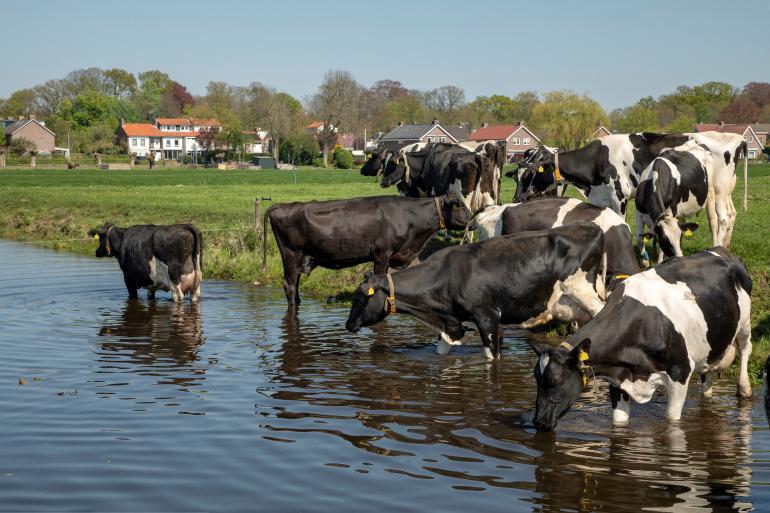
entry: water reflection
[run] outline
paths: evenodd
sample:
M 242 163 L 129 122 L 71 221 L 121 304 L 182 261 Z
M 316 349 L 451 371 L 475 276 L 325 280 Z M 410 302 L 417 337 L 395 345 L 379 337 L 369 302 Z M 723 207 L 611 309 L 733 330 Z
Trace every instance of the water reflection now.
M 196 365 L 200 349 L 204 341 L 201 318 L 201 303 L 178 303 L 166 301 L 127 299 L 119 314 L 106 317 L 99 331 L 99 336 L 106 339 L 98 344 L 97 361 L 105 372 L 114 372 L 121 369 L 147 376 L 157 376 L 159 384 L 173 383 L 184 387 L 198 385 L 204 379 L 205 367 Z

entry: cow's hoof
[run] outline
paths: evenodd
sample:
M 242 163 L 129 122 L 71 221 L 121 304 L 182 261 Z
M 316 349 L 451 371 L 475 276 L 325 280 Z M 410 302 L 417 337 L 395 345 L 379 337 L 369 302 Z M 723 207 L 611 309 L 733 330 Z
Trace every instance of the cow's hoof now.
M 752 395 L 752 390 L 750 386 L 749 385 L 743 386 L 739 385 L 738 387 L 737 396 L 741 399 L 751 399 Z
M 495 358 L 490 348 L 484 347 L 484 354 L 487 361 L 493 361 Z

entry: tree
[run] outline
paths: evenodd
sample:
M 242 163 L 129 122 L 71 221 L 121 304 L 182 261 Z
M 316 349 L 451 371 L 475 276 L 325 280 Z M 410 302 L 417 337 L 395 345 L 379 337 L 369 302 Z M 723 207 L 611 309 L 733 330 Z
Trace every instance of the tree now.
M 645 98 L 635 104 L 624 109 L 620 109 L 619 115 L 613 116 L 612 127 L 620 133 L 632 133 L 648 131 L 655 131 L 659 128 L 657 111 Z
M 54 79 L 46 82 L 33 88 L 36 98 L 37 110 L 42 115 L 49 115 L 55 113 L 63 101 L 67 99 L 72 99 L 71 91 L 66 81 Z
M 251 84 L 251 108 L 254 112 L 256 122 L 268 131 L 273 141 L 273 156 L 278 160 L 280 140 L 292 130 L 294 117 L 301 111 L 301 105 L 298 100 L 286 93 L 282 93 L 256 82 Z
M 457 122 L 457 113 L 465 104 L 465 93 L 461 88 L 450 85 L 437 88 L 425 94 L 425 102 L 427 107 L 438 115 L 443 122 L 450 124 Z
M 137 81 L 133 74 L 127 71 L 117 68 L 113 68 L 104 72 L 105 79 L 106 83 L 109 88 L 109 94 L 114 97 L 119 98 L 129 98 L 137 91 Z
M 205 152 L 209 152 L 215 148 L 215 142 L 218 129 L 212 127 L 210 128 L 205 128 L 201 129 L 196 137 L 196 141 L 198 146 Z
M 543 101 L 534 107 L 531 122 L 533 127 L 543 132 L 546 140 L 551 144 L 559 147 L 576 148 L 582 145 L 599 126 L 608 123 L 607 116 L 599 104 L 586 95 L 579 95 L 570 91 L 554 91 L 545 94 Z
M 770 83 L 764 82 L 749 82 L 742 90 L 741 96 L 755 105 L 760 109 L 770 106 Z
M 761 114 L 761 109 L 754 103 L 743 96 L 728 105 L 719 112 L 719 120 L 728 123 L 753 123 L 759 121 Z
M 353 126 L 358 109 L 361 92 L 361 87 L 349 72 L 340 70 L 331 70 L 326 73 L 324 80 L 310 102 L 311 112 L 323 123 L 320 138 L 324 167 L 328 167 L 328 156 L 337 134 L 340 129 Z
M 36 108 L 36 95 L 34 89 L 24 89 L 13 92 L 11 95 L 5 102 L 3 114 L 5 116 L 13 117 L 18 116 L 25 116 L 34 113 Z
M 137 101 L 139 113 L 146 121 L 157 117 L 161 114 L 161 97 L 168 87 L 171 81 L 167 74 L 157 70 L 143 72 L 138 74 L 139 84 Z
M 167 87 L 167 88 L 161 95 L 160 105 L 162 113 L 166 116 L 173 117 L 177 117 L 181 115 L 184 110 L 194 104 L 194 98 L 185 87 L 177 82 L 172 80 Z
M 74 128 L 87 128 L 107 119 L 110 115 L 114 104 L 111 98 L 97 91 L 91 90 L 86 90 L 77 95 L 72 105 L 72 109 L 70 115 Z

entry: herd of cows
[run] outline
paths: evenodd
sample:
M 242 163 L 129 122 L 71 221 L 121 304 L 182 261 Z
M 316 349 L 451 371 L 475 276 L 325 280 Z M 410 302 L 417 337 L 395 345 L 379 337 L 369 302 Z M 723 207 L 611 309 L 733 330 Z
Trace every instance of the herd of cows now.
M 513 203 L 501 204 L 500 192 L 505 152 L 496 142 L 465 144 L 430 143 L 371 153 L 360 174 L 380 178 L 381 187 L 396 186 L 400 195 L 277 204 L 266 209 L 263 229 L 263 258 L 266 263 L 270 225 L 284 266 L 283 284 L 291 316 L 300 308 L 300 276 L 319 266 L 335 270 L 373 261 L 373 266 L 355 292 L 346 328 L 354 332 L 396 313 L 410 315 L 438 332 L 437 352 L 442 355 L 471 338 L 480 339 L 487 360 L 500 359 L 502 324 L 531 328 L 555 319 L 571 323 L 573 334 L 558 346 L 530 343 L 538 356 L 534 371 L 538 391 L 534 424 L 540 430 L 552 430 L 593 376 L 608 380 L 614 423 L 628 423 L 631 399 L 642 404 L 650 400 L 657 388 L 664 387 L 668 396 L 667 417 L 679 420 L 692 373 L 700 375 L 704 395 L 710 395 L 714 376 L 729 366 L 739 352 L 738 395 L 751 396 L 747 365 L 751 351 L 750 300 L 752 282 L 742 261 L 728 251 L 736 214 L 732 199 L 738 161 L 746 158 L 746 144 L 739 135 L 706 132 L 689 134 L 617 134 L 598 139 L 577 150 L 553 153 L 546 148 L 529 151 L 509 175 L 518 182 Z M 200 231 L 191 225 L 117 227 L 109 223 L 88 233 L 99 241 L 96 257 L 117 257 L 131 298 L 142 288 L 170 291 L 177 302 L 189 293 L 195 302 L 200 294 L 203 246 Z M 687 257 L 682 256 L 681 239 L 698 226 L 683 219 L 706 209 L 714 247 Z M 420 255 L 438 231 L 465 231 L 462 243 L 442 248 L 421 261 Z M 630 200 L 636 202 L 638 255 L 625 214 Z M 568 184 L 579 190 L 588 202 L 561 197 Z M 647 242 L 657 249 L 657 265 L 651 268 Z M 474 234 L 478 242 L 465 244 Z

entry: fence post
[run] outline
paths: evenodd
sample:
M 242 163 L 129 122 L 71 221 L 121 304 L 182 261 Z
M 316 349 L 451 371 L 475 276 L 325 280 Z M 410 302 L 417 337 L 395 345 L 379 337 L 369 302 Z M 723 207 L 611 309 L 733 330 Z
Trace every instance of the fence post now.
M 743 211 L 747 213 L 748 207 L 748 156 L 747 151 L 744 156 L 744 182 L 743 207 Z
M 256 231 L 259 232 L 261 228 L 261 198 L 255 198 L 254 217 L 254 226 Z

